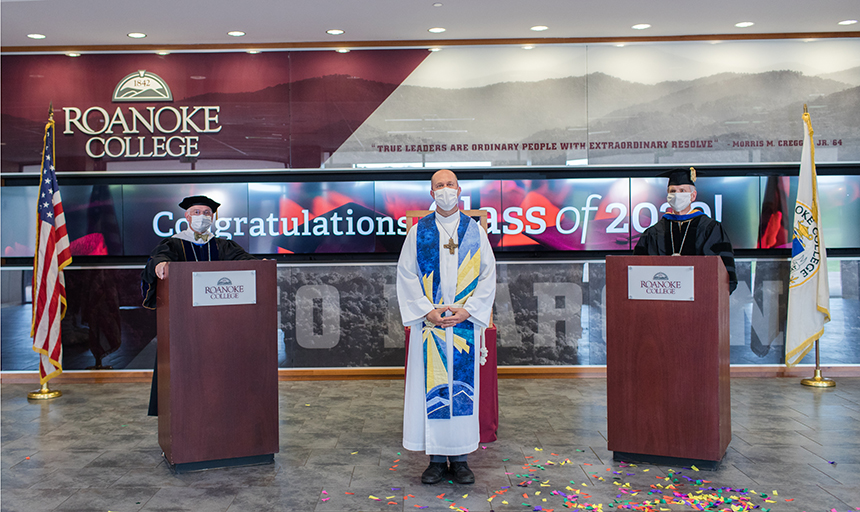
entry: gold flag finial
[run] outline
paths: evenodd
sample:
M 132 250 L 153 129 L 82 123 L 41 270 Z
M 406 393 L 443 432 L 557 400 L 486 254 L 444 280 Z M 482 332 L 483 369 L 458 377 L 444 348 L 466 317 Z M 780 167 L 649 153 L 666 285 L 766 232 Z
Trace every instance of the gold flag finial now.
M 808 114 L 808 111 L 807 104 L 804 104 L 804 114 Z
M 54 113 L 52 101 L 49 104 L 49 111 L 48 116 L 49 114 L 49 120 L 53 121 L 53 115 Z

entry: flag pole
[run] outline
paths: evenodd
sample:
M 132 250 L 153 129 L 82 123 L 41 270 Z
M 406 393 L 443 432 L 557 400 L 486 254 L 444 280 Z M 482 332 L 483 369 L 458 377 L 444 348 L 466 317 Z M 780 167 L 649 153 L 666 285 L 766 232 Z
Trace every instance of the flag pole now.
M 802 379 L 801 384 L 805 386 L 816 387 L 836 387 L 836 382 L 830 379 L 824 378 L 821 371 L 820 364 L 819 339 L 815 339 L 815 369 L 813 378 L 809 379 Z
M 835 387 L 835 381 L 823 377 L 820 365 L 820 337 L 815 340 L 815 366 L 813 379 L 802 379 L 801 384 L 805 386 L 816 387 Z M 808 116 L 808 109 L 807 104 L 804 104 L 804 114 Z M 815 194 L 813 200 L 817 202 L 817 194 Z M 822 270 L 826 272 L 826 268 Z
M 47 381 L 46 383 L 42 384 L 40 389 L 27 393 L 27 398 L 31 400 L 40 400 L 51 399 L 56 398 L 62 396 L 62 392 L 59 390 L 54 389 L 54 390 L 49 389 Z
M 40 389 L 28 393 L 26 397 L 30 400 L 44 400 L 56 398 L 62 396 L 62 392 L 56 389 L 50 390 L 47 381 L 42 383 Z M 50 102 L 48 116 L 49 114 L 49 122 L 53 122 L 54 118 L 54 114 L 52 102 Z M 37 244 L 38 246 L 38 239 Z

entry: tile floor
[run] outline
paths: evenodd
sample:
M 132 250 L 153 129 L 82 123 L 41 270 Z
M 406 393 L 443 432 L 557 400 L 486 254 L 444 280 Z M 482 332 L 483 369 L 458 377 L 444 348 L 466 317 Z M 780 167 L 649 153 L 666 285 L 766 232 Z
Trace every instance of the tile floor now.
M 428 458 L 400 447 L 403 387 L 401 381 L 280 382 L 280 450 L 273 465 L 171 475 L 157 444 L 157 421 L 144 415 L 150 387 L 145 384 L 58 384 L 65 396 L 46 403 L 29 403 L 25 395 L 34 385 L 2 385 L 2 438 L 0 442 L 0 510 L 5 511 L 226 511 L 230 512 L 305 511 L 515 511 L 566 510 L 570 507 L 604 511 L 648 507 L 641 510 L 734 510 L 804 511 L 860 511 L 860 378 L 839 378 L 836 389 L 812 389 L 800 386 L 797 379 L 735 379 L 732 383 L 733 440 L 719 472 L 645 465 L 630 466 L 614 461 L 606 447 L 605 379 L 499 381 L 501 410 L 499 441 L 482 445 L 469 461 L 477 476 L 476 485 L 460 486 L 445 482 L 429 487 L 419 483 Z

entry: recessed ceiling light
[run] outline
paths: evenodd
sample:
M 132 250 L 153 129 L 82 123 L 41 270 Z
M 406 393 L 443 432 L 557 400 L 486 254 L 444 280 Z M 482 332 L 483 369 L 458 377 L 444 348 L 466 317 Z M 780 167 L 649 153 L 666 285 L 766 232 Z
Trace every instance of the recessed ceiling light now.
M 544 31 L 548 30 L 549 27 L 542 25 L 538 25 L 530 27 L 530 30 L 538 32 Z
M 247 53 L 250 54 L 259 54 L 260 52 L 260 50 L 247 50 Z
M 194 75 L 196 76 L 190 76 L 189 78 L 193 80 L 204 80 L 207 78 L 204 76 Z
M 429 51 L 432 52 L 437 52 L 441 50 L 441 48 L 435 47 L 433 48 L 429 48 Z
M 348 49 L 342 48 L 335 50 L 339 53 L 348 53 L 351 51 Z
M 626 45 L 622 43 L 617 44 L 615 46 L 619 48 L 622 48 Z
M 246 35 L 246 33 L 242 31 L 231 31 L 227 32 L 227 35 L 234 37 L 241 37 Z
M 651 27 L 651 25 L 646 23 L 640 23 L 642 24 L 637 24 L 632 26 L 631 28 L 638 30 L 642 30 L 647 29 Z
M 65 54 L 69 57 L 79 57 L 82 55 L 79 53 L 72 52 Z
M 138 39 L 145 38 L 146 34 L 145 33 L 137 32 L 132 32 L 127 34 L 127 36 L 131 38 Z
M 527 50 L 531 50 L 535 48 L 535 46 L 531 45 L 525 45 L 527 46 L 523 46 L 522 49 Z
M 438 33 L 442 33 L 446 31 L 446 29 L 441 27 L 434 27 L 429 29 L 428 28 L 428 32 L 436 34 Z
M 344 34 L 344 30 L 338 29 L 330 29 L 326 31 L 327 34 L 332 35 L 339 35 Z
M 157 55 L 164 56 L 169 55 L 169 52 L 167 51 L 159 51 L 158 50 Z
M 756 23 L 748 21 L 743 21 L 745 22 L 739 22 L 735 24 L 735 27 L 742 28 L 746 28 L 754 25 Z
M 41 39 L 45 39 L 46 37 L 44 34 L 34 33 L 26 35 L 28 38 L 40 40 Z
M 843 20 L 837 23 L 840 25 L 852 25 L 858 23 L 858 20 L 854 19 L 846 19 L 848 20 Z
M 440 7 L 444 5 L 440 2 L 437 2 L 433 4 L 433 7 Z

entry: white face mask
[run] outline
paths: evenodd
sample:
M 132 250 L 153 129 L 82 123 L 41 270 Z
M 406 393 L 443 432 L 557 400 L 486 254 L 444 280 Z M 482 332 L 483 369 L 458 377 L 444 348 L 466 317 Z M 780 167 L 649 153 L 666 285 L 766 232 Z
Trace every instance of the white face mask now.
M 212 223 L 212 217 L 205 215 L 191 215 L 191 223 L 190 225 L 193 230 L 198 233 L 203 233 L 207 231 L 210 227 Z
M 458 206 L 459 200 L 457 189 L 445 187 L 445 188 L 434 191 L 434 198 L 438 207 L 445 211 L 449 211 Z
M 683 211 L 690 206 L 692 199 L 692 193 L 688 192 L 680 192 L 676 193 L 667 193 L 667 201 L 674 212 L 679 213 Z

